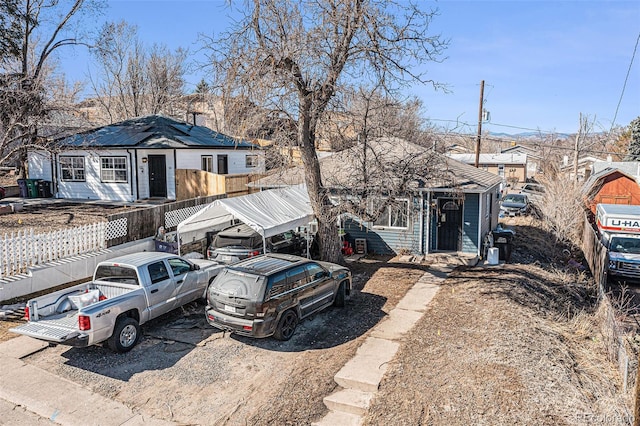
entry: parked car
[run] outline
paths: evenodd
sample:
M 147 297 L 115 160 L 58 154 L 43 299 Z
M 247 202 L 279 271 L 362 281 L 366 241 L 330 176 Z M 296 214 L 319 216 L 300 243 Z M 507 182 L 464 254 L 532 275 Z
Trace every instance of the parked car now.
M 545 191 L 545 187 L 543 185 L 534 183 L 525 183 L 519 192 L 526 195 L 533 201 L 537 201 L 541 200 L 544 195 Z
M 501 215 L 508 216 L 513 216 L 524 215 L 528 214 L 530 206 L 529 201 L 527 195 L 523 194 L 515 194 L 508 194 L 501 200 L 500 211 Z
M 224 267 L 215 262 L 199 259 L 188 260 L 171 254 L 154 252 L 143 252 L 130 254 L 100 262 L 96 267 L 92 281 L 57 291 L 29 300 L 25 308 L 26 324 L 10 329 L 10 331 L 53 343 L 82 347 L 104 342 L 115 352 L 126 352 L 132 349 L 140 339 L 140 326 L 148 321 L 194 300 L 205 297 L 207 286 Z
M 264 253 L 264 243 L 262 235 L 261 235 L 246 224 L 239 224 L 220 231 L 213 239 L 207 250 L 207 258 L 211 260 L 215 260 L 222 263 L 229 264 Z M 306 240 L 294 231 L 287 231 L 287 232 L 275 235 L 266 239 L 267 247 L 267 252 L 284 253 L 300 255 L 306 248 Z
M 299 321 L 312 314 L 333 305 L 343 307 L 351 293 L 352 283 L 350 270 L 340 265 L 325 262 L 315 261 L 292 255 L 270 253 L 241 261 L 224 268 L 208 288 L 207 295 L 206 317 L 209 324 L 219 329 L 247 336 L 259 338 L 271 336 L 279 340 L 287 340 L 291 338 Z

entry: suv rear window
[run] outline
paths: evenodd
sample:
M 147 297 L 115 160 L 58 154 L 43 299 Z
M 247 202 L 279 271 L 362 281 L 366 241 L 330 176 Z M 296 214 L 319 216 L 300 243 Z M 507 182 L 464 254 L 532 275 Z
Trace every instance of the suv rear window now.
M 210 290 L 216 291 L 226 296 L 235 297 L 251 300 L 262 300 L 264 293 L 264 286 L 265 280 L 263 276 L 247 273 L 241 271 L 224 268 L 210 286 Z

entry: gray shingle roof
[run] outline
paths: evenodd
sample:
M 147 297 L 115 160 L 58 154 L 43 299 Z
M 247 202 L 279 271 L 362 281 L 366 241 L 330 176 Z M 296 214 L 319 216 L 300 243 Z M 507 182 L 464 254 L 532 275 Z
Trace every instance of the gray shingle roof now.
M 247 141 L 233 138 L 203 126 L 195 126 L 166 117 L 158 115 L 151 115 L 121 122 L 79 133 L 57 141 L 61 146 L 70 147 L 118 147 L 158 149 L 165 148 L 223 148 L 258 149 L 257 145 Z
M 436 153 L 429 153 L 433 159 L 428 161 L 428 167 L 437 168 L 437 172 L 428 174 L 440 176 L 424 182 L 420 186 L 426 190 L 443 190 L 455 188 L 464 192 L 484 192 L 497 185 L 502 181 L 500 177 L 492 173 L 460 162 Z M 355 147 L 334 153 L 319 160 L 322 179 L 325 186 L 334 188 L 343 187 L 352 187 L 360 180 L 354 176 L 354 171 L 361 169 L 360 162 L 361 158 L 356 151 L 363 148 Z M 428 149 L 397 138 L 386 138 L 370 142 L 369 146 L 378 158 L 385 158 L 397 164 L 398 159 L 407 156 L 419 156 L 428 153 Z M 255 182 L 251 186 L 270 188 L 301 184 L 305 182 L 304 175 L 304 168 L 300 165 L 276 172 Z

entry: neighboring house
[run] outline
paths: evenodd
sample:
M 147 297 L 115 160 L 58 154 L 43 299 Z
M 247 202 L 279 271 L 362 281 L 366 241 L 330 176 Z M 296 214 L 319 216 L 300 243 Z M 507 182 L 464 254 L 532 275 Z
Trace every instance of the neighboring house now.
M 484 170 L 497 175 L 504 179 L 508 182 L 513 184 L 526 182 L 528 176 L 527 171 L 527 154 L 519 153 L 487 153 L 479 155 L 478 167 Z M 448 154 L 449 157 L 469 165 L 475 165 L 475 154 L 471 153 L 467 154 Z
M 429 180 L 416 182 L 406 194 L 392 205 L 374 222 L 369 222 L 345 213 L 342 218 L 342 226 L 352 244 L 358 239 L 366 239 L 367 250 L 374 253 L 387 254 L 407 252 L 417 254 L 424 254 L 437 251 L 452 251 L 482 255 L 482 244 L 487 234 L 497 226 L 498 220 L 501 178 L 493 174 L 435 153 L 436 162 L 429 165 L 440 171 L 440 177 Z M 335 192 L 351 189 L 355 195 L 354 176 L 358 170 L 358 146 L 319 159 L 323 184 Z M 424 154 L 424 148 L 399 139 L 382 139 L 368 145 L 373 153 L 369 157 L 397 159 L 401 156 L 415 156 Z M 251 184 L 264 189 L 294 185 L 304 183 L 304 170 L 302 166 L 297 166 L 258 180 Z
M 593 163 L 604 161 L 602 159 L 591 156 L 578 157 L 577 172 L 578 176 L 577 180 L 581 182 L 588 180 L 592 172 Z M 570 160 L 569 156 L 565 155 L 559 171 L 571 180 L 575 180 L 575 165 L 572 159 Z
M 619 170 L 628 175 L 636 179 L 636 180 L 640 180 L 640 161 L 626 161 L 622 162 L 602 161 L 595 161 L 592 165 L 592 173 L 597 173 L 607 168 L 611 168 Z
M 221 134 L 201 126 L 195 126 L 158 115 L 153 115 L 125 121 L 79 133 L 56 141 L 57 151 L 32 151 L 28 152 L 29 178 L 46 180 L 53 182 L 53 194 L 57 198 L 107 200 L 131 202 L 140 199 L 154 198 L 175 199 L 190 198 L 181 194 L 189 194 L 189 188 L 219 177 L 226 183 L 227 175 L 264 173 L 264 155 L 259 146 Z M 203 192 L 196 187 L 195 195 L 212 195 L 216 193 L 214 189 Z
M 585 204 L 595 216 L 597 204 L 612 204 L 635 205 L 640 205 L 640 186 L 635 178 L 615 168 L 605 168 L 591 175 L 584 185 L 582 190 Z
M 522 154 L 526 155 L 527 163 L 527 172 L 526 176 L 529 178 L 534 178 L 538 175 L 544 173 L 543 162 L 542 158 L 537 150 L 533 148 L 523 145 L 518 144 L 505 149 L 501 149 L 501 153 L 506 154 Z

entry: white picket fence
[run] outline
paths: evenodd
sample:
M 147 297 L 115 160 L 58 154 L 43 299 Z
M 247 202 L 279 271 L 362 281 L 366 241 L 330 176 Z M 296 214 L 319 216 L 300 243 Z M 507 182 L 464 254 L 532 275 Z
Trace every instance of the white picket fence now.
M 20 231 L 8 234 L 0 235 L 0 278 L 11 276 L 27 272 L 27 268 L 64 258 L 76 255 L 94 252 L 106 248 L 105 232 L 108 222 L 102 222 L 77 227 L 70 229 L 55 231 L 43 234 L 34 234 L 33 229 Z

